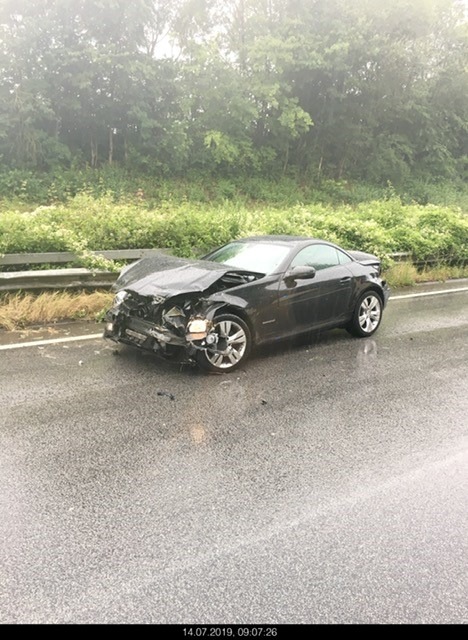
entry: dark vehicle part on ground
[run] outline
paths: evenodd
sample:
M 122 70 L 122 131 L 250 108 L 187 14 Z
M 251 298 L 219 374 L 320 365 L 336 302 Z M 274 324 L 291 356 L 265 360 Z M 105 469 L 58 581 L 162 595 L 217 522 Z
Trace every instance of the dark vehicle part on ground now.
M 253 346 L 322 329 L 342 327 L 357 337 L 369 337 L 377 330 L 390 293 L 389 286 L 380 278 L 381 266 L 378 257 L 359 251 L 346 251 L 331 243 L 311 238 L 287 236 L 262 236 L 233 241 L 198 260 L 181 259 L 164 253 L 146 258 L 124 268 L 114 286 L 116 294 L 112 308 L 107 313 L 104 337 L 156 353 L 161 356 L 198 364 L 206 370 L 214 372 L 231 372 L 246 360 Z

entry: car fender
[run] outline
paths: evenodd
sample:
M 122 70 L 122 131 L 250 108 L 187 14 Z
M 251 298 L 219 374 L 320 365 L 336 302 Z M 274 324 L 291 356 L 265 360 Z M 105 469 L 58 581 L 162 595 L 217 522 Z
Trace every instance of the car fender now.
M 258 333 L 255 315 L 251 313 L 248 301 L 240 297 L 221 292 L 212 295 L 206 302 L 206 306 L 205 315 L 207 319 L 212 320 L 220 310 L 236 315 L 243 319 L 248 325 L 251 331 L 254 342 L 258 340 L 259 333 Z

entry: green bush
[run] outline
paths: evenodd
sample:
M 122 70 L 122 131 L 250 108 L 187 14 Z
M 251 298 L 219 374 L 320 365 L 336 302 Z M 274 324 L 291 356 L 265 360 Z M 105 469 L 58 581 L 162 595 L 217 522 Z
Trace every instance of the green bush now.
M 178 256 L 198 256 L 234 238 L 260 234 L 293 234 L 314 236 L 338 243 L 346 248 L 368 251 L 385 259 L 392 252 L 410 252 L 417 261 L 436 259 L 441 262 L 468 261 L 468 216 L 459 209 L 431 205 L 403 204 L 399 198 L 369 202 L 354 207 L 347 205 L 333 207 L 319 204 L 284 207 L 242 205 L 226 200 L 221 204 L 210 205 L 194 202 L 162 202 L 156 206 L 149 206 L 145 200 L 116 201 L 113 194 L 96 197 L 82 192 L 67 202 L 37 208 L 32 211 L 7 210 L 0 213 L 0 253 L 71 251 L 80 254 L 83 263 L 90 264 L 89 250 L 148 248 L 154 247 L 169 248 Z

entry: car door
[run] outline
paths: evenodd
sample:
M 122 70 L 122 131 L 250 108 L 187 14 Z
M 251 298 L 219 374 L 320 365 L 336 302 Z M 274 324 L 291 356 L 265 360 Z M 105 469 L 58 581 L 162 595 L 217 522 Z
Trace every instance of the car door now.
M 352 261 L 348 256 L 331 245 L 315 243 L 301 250 L 293 259 L 285 276 L 296 266 L 313 266 L 316 270 L 315 276 L 309 279 L 292 281 L 285 277 L 281 280 L 279 287 L 279 302 L 283 316 L 288 324 L 287 329 L 290 334 L 299 333 L 312 328 L 330 325 L 337 325 L 346 318 L 349 312 L 352 290 L 354 283 L 351 272 L 346 268 L 346 263 Z

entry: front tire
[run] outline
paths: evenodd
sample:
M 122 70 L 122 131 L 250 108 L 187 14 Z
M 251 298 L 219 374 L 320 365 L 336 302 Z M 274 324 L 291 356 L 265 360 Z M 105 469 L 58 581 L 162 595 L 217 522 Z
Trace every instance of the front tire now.
M 382 300 L 378 294 L 374 291 L 368 291 L 359 298 L 354 311 L 352 319 L 347 328 L 348 332 L 357 337 L 370 337 L 378 328 L 382 319 L 383 305 Z
M 207 371 L 217 373 L 227 373 L 235 370 L 246 360 L 250 352 L 252 344 L 251 332 L 245 321 L 233 314 L 222 314 L 214 318 L 215 331 L 218 335 L 218 339 L 217 350 L 213 349 L 199 350 L 196 357 L 200 367 Z

